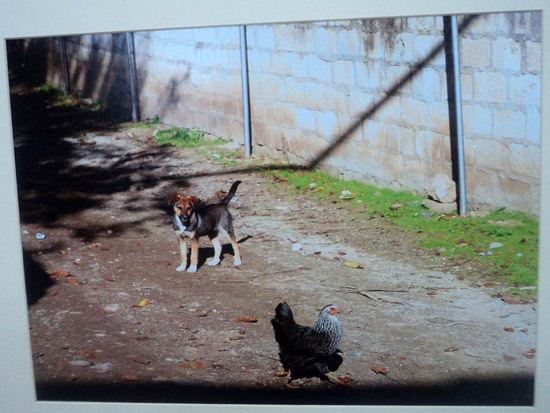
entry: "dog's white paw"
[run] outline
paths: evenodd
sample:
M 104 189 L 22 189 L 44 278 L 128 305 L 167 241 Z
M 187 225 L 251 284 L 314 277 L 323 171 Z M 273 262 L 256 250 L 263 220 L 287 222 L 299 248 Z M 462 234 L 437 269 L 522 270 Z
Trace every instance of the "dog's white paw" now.
M 197 271 L 197 266 L 195 265 L 191 265 L 187 270 L 187 272 L 192 273 L 196 273 Z
M 207 265 L 211 266 L 215 266 L 219 264 L 220 263 L 220 259 L 211 259 L 211 260 L 207 262 Z
M 181 265 L 177 267 L 176 270 L 176 271 L 181 272 L 182 272 L 186 270 L 186 265 Z
M 234 266 L 238 266 L 242 265 L 242 261 L 240 260 L 234 260 Z

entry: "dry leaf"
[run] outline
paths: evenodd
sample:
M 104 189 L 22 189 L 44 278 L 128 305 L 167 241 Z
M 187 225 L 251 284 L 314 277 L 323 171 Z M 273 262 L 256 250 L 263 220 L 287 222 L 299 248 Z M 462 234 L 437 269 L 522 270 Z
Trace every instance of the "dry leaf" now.
M 133 305 L 133 307 L 142 307 L 146 306 L 150 304 L 150 300 L 146 299 L 141 299 L 139 302 L 139 303 Z
M 139 336 L 141 337 L 137 337 L 136 340 L 139 341 L 144 341 L 149 339 L 149 337 L 145 336 Z
M 428 292 L 427 295 L 434 296 L 432 295 L 437 295 L 437 292 L 432 290 Z
M 62 254 L 67 254 L 67 251 L 63 250 L 60 250 L 59 253 Z
M 127 381 L 137 381 L 139 380 L 137 376 L 126 374 L 121 376 L 121 379 Z
M 207 366 L 199 362 L 196 362 L 192 364 L 193 367 L 199 369 L 206 369 L 207 367 Z
M 251 323 L 255 323 L 258 321 L 257 317 L 239 317 L 234 320 L 237 322 Z
M 384 375 L 388 374 L 389 371 L 388 368 L 376 366 L 371 368 L 372 371 L 378 374 L 382 374 Z
M 50 295 L 55 296 L 59 295 L 59 291 L 55 290 L 57 291 L 52 292 L 52 294 Z
M 66 283 L 73 284 L 83 284 L 86 282 L 82 281 L 73 279 L 70 279 L 66 280 Z
M 232 336 L 234 337 L 230 337 L 229 340 L 234 341 L 240 340 L 244 339 L 244 336 Z
M 150 364 L 150 360 L 139 358 L 140 359 L 135 359 L 134 362 L 141 364 L 147 365 Z
M 86 350 L 81 350 L 83 351 L 79 352 L 87 358 L 95 359 L 95 357 L 96 357 L 94 353 L 90 352 L 89 352 Z
M 365 269 L 363 268 L 365 267 L 360 264 L 355 263 L 351 262 L 346 262 L 343 264 L 347 267 L 357 269 Z
M 349 377 L 343 377 L 338 379 L 344 384 L 348 384 L 353 381 L 353 379 Z
M 504 331 L 512 333 L 514 332 L 514 328 L 504 328 Z
M 443 351 L 448 352 L 454 352 L 458 351 L 458 349 L 453 347 L 449 347 Z
M 303 266 L 304 267 L 299 267 L 299 270 L 309 270 L 313 269 L 311 267 Z
M 509 304 L 523 304 L 527 302 L 525 300 L 521 298 L 508 295 L 502 295 L 501 298 L 501 300 Z
M 397 356 L 396 358 L 400 360 L 405 360 L 408 358 L 405 356 Z
M 63 278 L 68 277 L 71 275 L 69 271 L 67 271 L 59 269 L 54 269 L 56 270 L 52 270 L 48 271 L 48 275 L 55 278 Z

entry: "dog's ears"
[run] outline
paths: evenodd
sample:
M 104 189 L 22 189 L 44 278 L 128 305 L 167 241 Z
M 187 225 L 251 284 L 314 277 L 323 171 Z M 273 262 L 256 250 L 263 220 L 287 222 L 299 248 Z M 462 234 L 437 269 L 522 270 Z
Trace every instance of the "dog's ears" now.
M 182 197 L 179 194 L 173 193 L 169 195 L 169 200 L 171 204 L 173 204 Z
M 200 201 L 200 199 L 195 196 L 190 196 L 189 198 L 191 202 L 193 207 L 195 207 Z

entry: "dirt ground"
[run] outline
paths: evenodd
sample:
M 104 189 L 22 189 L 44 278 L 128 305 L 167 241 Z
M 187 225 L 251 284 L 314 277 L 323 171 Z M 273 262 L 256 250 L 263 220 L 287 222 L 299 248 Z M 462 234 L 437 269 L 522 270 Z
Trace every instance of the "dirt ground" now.
M 43 400 L 83 400 L 204 403 L 367 404 L 532 404 L 535 363 L 536 303 L 506 304 L 497 291 L 470 275 L 476 269 L 466 262 L 459 265 L 414 247 L 414 236 L 342 203 L 330 203 L 308 194 L 292 195 L 285 183 L 251 171 L 230 169 L 198 156 L 195 151 L 151 145 L 139 130 L 96 129 L 64 112 L 55 113 L 55 122 L 38 119 L 31 125 L 23 112 L 15 117 L 15 143 L 32 349 L 38 397 Z M 285 389 L 285 379 L 274 374 L 281 369 L 270 321 L 280 300 L 291 304 L 298 322 L 312 325 L 320 308 L 330 303 L 340 306 L 344 333 L 341 345 L 344 361 L 336 375 L 349 380 L 347 387 L 314 380 L 301 381 L 301 389 Z M 207 238 L 201 240 L 199 272 L 192 274 L 174 271 L 179 264 L 168 199 L 170 192 L 191 193 L 207 200 L 239 178 L 242 182 L 230 206 L 243 256 L 243 264 L 235 269 L 229 244 L 224 247 L 224 260 L 215 268 L 203 264 L 214 253 Z M 235 321 L 240 317 L 257 318 L 256 322 Z M 350 268 L 345 262 L 359 264 L 364 268 Z

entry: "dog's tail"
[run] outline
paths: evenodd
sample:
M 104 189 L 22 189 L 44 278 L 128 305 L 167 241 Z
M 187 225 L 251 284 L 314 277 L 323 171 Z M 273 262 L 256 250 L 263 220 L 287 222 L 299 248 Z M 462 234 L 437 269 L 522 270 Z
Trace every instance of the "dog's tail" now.
M 236 192 L 238 186 L 241 182 L 240 180 L 236 180 L 232 185 L 228 193 L 220 202 L 221 204 L 226 205 L 228 204 L 233 197 Z

